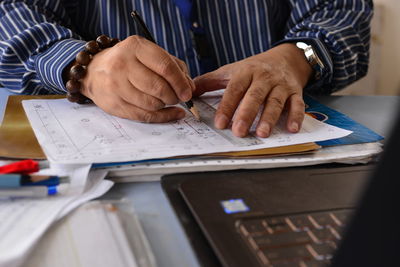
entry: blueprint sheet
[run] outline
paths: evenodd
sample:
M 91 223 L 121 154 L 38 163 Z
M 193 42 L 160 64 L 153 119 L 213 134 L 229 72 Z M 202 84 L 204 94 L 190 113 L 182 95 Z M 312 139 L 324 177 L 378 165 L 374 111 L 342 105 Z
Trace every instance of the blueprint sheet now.
M 149 159 L 233 151 L 241 151 L 282 146 L 340 138 L 352 132 L 323 123 L 306 115 L 300 132 L 295 134 L 287 132 L 281 120 L 269 138 L 259 138 L 254 135 L 254 127 L 247 138 L 234 137 L 230 129 L 220 130 L 214 128 L 213 123 L 215 109 L 219 102 L 222 94 L 214 93 L 193 101 L 201 115 L 201 121 L 197 121 L 189 112 L 184 119 L 168 123 L 142 123 L 116 117 L 109 115 L 94 105 L 81 105 L 69 102 L 65 99 L 47 100 L 29 100 L 23 101 L 23 106 L 37 138 L 48 159 L 53 162 L 62 163 L 97 163 L 135 161 Z

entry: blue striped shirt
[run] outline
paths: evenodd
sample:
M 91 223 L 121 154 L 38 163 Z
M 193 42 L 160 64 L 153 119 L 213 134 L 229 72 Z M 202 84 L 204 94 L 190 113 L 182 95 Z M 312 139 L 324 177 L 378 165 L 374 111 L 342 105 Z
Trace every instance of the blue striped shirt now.
M 102 34 L 121 39 L 137 33 L 137 29 L 130 15 L 130 10 L 139 10 L 158 44 L 172 54 L 186 62 L 193 77 L 201 74 L 197 55 L 192 43 L 189 28 L 181 11 L 173 0 L 84 0 L 27 0 L 23 1 L 0 0 L 0 84 L 18 94 L 62 94 L 66 92 L 62 77 L 62 71 L 82 48 L 86 40 L 91 40 Z M 312 42 L 328 71 L 321 79 L 307 88 L 311 92 L 328 94 L 342 88 L 367 74 L 369 58 L 370 22 L 373 12 L 372 0 L 220 0 L 192 0 L 197 7 L 197 17 L 214 52 L 217 66 L 228 64 L 265 51 L 281 42 L 293 42 L 297 40 L 306 40 Z

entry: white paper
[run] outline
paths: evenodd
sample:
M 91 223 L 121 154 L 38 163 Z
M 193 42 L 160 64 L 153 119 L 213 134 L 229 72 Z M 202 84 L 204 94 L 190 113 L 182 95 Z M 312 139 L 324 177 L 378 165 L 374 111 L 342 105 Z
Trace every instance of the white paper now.
M 53 196 L 37 199 L 28 199 L 0 200 L 0 267 L 13 267 L 20 266 L 30 251 L 39 239 L 52 224 L 77 206 L 89 200 L 100 196 L 109 190 L 113 183 L 103 179 L 107 172 L 99 170 L 95 172 L 91 172 L 90 178 L 87 180 L 90 165 L 82 165 L 80 166 L 74 166 L 75 169 L 71 171 L 64 170 L 70 178 L 70 184 L 65 191 Z
M 287 132 L 281 121 L 269 138 L 260 138 L 253 136 L 242 138 L 234 137 L 230 129 L 222 130 L 215 129 L 213 122 L 215 107 L 220 99 L 220 95 L 206 95 L 202 100 L 194 101 L 201 115 L 202 121 L 197 121 L 189 112 L 184 119 L 175 122 L 158 124 L 146 123 L 141 123 L 119 118 L 109 115 L 94 105 L 81 105 L 69 102 L 65 99 L 51 100 L 29 100 L 23 101 L 23 106 L 37 138 L 49 161 L 63 163 L 98 163 L 132 161 L 179 156 L 205 154 L 218 152 L 239 151 L 267 148 L 319 141 L 338 138 L 348 135 L 352 132 L 323 123 L 306 115 L 300 132 L 295 134 Z
M 345 163 L 349 164 L 362 163 L 366 163 L 370 161 L 372 157 L 382 152 L 382 144 L 378 142 L 371 143 L 335 146 L 323 148 L 313 153 L 297 155 L 275 156 L 267 158 L 229 159 L 200 159 L 191 159 L 173 160 L 161 162 L 133 164 L 123 166 L 103 168 L 109 171 L 108 177 L 116 182 L 132 182 L 155 181 L 160 180 L 161 176 L 166 174 L 203 171 L 217 171 L 224 170 L 273 168 L 314 165 L 326 163 Z
M 23 267 L 52 267 L 56 266 L 65 267 L 75 266 L 118 267 L 134 267 L 138 266 L 128 240 L 116 211 L 108 210 L 102 203 L 93 201 L 83 205 L 66 218 L 55 225 L 47 232 L 37 245 L 24 264 Z M 135 222 L 129 221 L 130 225 Z

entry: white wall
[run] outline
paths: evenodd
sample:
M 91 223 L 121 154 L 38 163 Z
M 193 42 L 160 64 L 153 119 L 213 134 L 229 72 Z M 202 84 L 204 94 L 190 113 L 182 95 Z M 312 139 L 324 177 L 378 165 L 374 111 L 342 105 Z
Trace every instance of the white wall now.
M 387 95 L 400 95 L 400 0 L 374 0 L 375 8 L 375 15 L 372 22 L 372 32 L 371 51 L 370 66 L 368 75 L 364 78 L 338 93 L 339 94 L 366 95 L 376 94 Z

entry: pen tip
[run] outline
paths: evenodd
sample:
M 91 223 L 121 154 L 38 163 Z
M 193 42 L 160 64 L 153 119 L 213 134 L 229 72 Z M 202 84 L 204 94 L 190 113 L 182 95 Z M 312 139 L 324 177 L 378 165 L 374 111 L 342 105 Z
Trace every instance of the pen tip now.
M 198 121 L 200 121 L 200 114 L 196 107 L 194 106 L 193 105 L 190 109 L 191 112 Z

